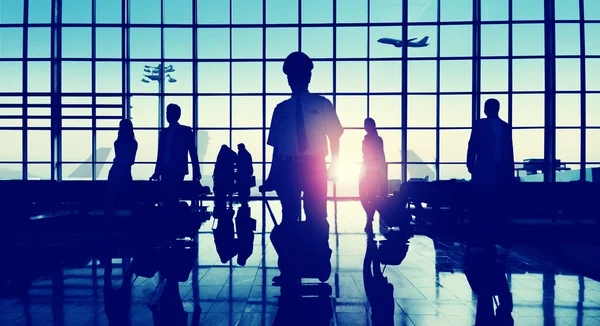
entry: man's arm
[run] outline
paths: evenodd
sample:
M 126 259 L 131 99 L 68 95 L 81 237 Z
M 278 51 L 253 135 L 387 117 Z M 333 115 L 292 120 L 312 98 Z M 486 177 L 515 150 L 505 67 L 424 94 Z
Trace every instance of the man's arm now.
M 469 173 L 473 174 L 474 172 L 476 156 L 477 156 L 477 143 L 478 137 L 477 133 L 478 127 L 477 129 L 477 124 L 475 124 L 472 129 L 470 137 L 468 144 L 467 157 L 467 166 Z
M 162 151 L 164 150 L 162 147 L 164 134 L 163 131 L 159 131 L 159 138 L 157 154 L 157 158 L 153 175 L 150 178 L 150 180 L 158 180 L 159 177 L 161 173 L 161 161 L 160 159 L 162 155 Z
M 194 136 L 193 131 L 190 130 L 188 138 L 188 151 L 192 162 L 192 166 L 193 180 L 200 180 L 202 177 L 200 171 L 198 154 L 196 145 L 195 144 Z

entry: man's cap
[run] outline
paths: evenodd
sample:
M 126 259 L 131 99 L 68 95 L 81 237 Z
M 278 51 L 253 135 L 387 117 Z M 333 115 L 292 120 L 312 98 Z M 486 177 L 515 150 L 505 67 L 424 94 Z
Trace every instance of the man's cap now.
M 314 66 L 312 60 L 304 53 L 299 51 L 297 52 L 293 52 L 287 56 L 284 62 L 283 67 L 283 72 L 287 75 L 301 73 L 311 72 Z

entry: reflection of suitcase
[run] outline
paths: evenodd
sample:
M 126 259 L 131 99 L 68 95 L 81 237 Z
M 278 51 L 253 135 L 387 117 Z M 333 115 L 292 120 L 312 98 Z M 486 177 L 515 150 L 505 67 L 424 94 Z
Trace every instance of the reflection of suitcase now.
M 275 225 L 271 233 L 270 239 L 279 257 L 278 264 L 281 273 L 294 278 L 316 278 L 323 282 L 327 281 L 331 273 L 331 257 L 332 251 L 329 246 L 327 237 L 322 236 L 312 223 L 305 221 L 299 221 L 289 226 L 283 226 L 279 225 L 267 200 L 265 202 L 269 213 Z

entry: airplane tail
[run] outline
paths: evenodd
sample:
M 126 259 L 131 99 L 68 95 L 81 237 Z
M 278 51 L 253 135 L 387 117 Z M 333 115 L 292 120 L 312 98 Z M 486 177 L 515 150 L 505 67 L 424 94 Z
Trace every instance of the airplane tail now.
M 426 36 L 416 44 L 422 45 L 426 45 L 429 37 L 427 36 Z
M 80 165 L 76 170 L 69 175 L 69 178 L 90 178 L 92 174 L 92 156 L 89 156 L 84 163 Z M 105 164 L 101 163 L 107 163 L 107 160 L 113 148 L 98 148 L 96 152 L 96 164 L 97 162 L 96 171 L 96 178 L 98 178 Z

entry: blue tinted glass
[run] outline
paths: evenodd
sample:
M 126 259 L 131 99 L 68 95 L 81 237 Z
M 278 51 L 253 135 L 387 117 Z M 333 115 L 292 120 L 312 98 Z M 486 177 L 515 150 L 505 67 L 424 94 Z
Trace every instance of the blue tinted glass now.
M 441 21 L 471 21 L 473 17 L 473 7 L 472 9 L 473 1 L 471 0 L 455 0 L 451 1 L 440 1 L 441 11 Z
M 410 26 L 408 35 L 409 39 L 415 39 L 410 42 L 426 42 L 427 46 L 423 47 L 408 47 L 408 57 L 433 57 L 437 56 L 438 35 L 437 30 L 437 26 Z
M 600 42 L 597 41 L 597 36 L 600 35 L 600 24 L 585 23 L 585 49 L 586 55 L 600 55 Z
M 440 81 L 441 85 L 440 87 L 442 92 L 468 92 L 472 91 L 472 61 L 461 61 L 453 60 L 451 61 L 442 61 L 440 68 Z
M 237 28 L 232 30 L 232 54 L 233 58 L 262 58 L 262 47 L 263 43 L 262 36 L 262 29 Z
M 161 0 L 130 0 L 130 22 L 134 24 L 160 24 L 161 20 Z
M 91 58 L 91 28 L 73 27 L 64 27 L 62 30 L 62 53 L 63 57 L 68 58 Z
M 589 20 L 600 20 L 600 2 L 599 2 L 595 0 L 584 0 L 584 19 Z
M 481 17 L 482 21 L 508 21 L 508 4 L 510 0 L 481 0 Z
M 544 20 L 544 0 L 529 0 L 525 1 L 512 1 L 513 9 L 513 20 Z
M 367 10 L 368 12 L 367 0 L 337 0 L 337 23 L 362 23 L 367 22 Z
M 301 2 L 302 8 L 302 23 L 331 23 L 333 20 L 333 1 L 311 0 L 304 0 Z
M 198 1 L 197 13 L 198 17 L 198 24 L 230 24 L 230 2 L 228 1 L 201 0 L 196 0 Z
M 130 28 L 130 54 L 131 58 L 147 58 L 160 59 L 161 55 L 161 32 L 159 28 Z
M 390 38 L 400 40 L 402 39 L 402 26 L 389 26 L 381 27 L 377 27 L 370 27 L 370 33 L 369 56 L 372 58 L 398 58 L 402 56 L 401 48 L 398 48 L 393 45 L 380 43 L 377 41 L 382 38 Z
M 262 0 L 232 0 L 232 24 L 261 24 L 263 20 L 262 11 Z
M 122 19 L 122 0 L 103 0 L 101 1 L 96 1 L 96 23 L 121 23 Z
M 544 60 L 542 59 L 521 59 L 517 60 L 513 60 L 513 90 L 520 91 L 542 91 L 545 89 L 544 80 L 545 73 Z
M 408 92 L 436 92 L 436 82 L 437 72 L 436 61 L 426 60 L 428 61 L 421 60 L 416 61 L 409 61 L 408 66 Z
M 394 0 L 370 0 L 370 16 L 371 14 L 370 21 L 373 22 L 387 22 L 396 23 L 402 21 L 402 1 Z
M 522 55 L 544 55 L 544 26 L 541 24 L 513 24 L 513 55 L 521 56 Z
M 586 90 L 600 91 L 600 77 L 597 72 L 600 71 L 600 59 L 596 58 L 587 58 L 586 61 Z
M 28 92 L 50 92 L 51 78 L 50 62 L 36 62 L 28 62 L 28 77 L 27 75 Z M 121 73 L 119 70 L 119 76 Z
M 266 0 L 266 19 L 268 24 L 289 23 L 298 23 L 298 5 L 299 1 L 295 0 Z M 262 10 L 262 4 L 259 9 Z
M 287 57 L 290 53 L 298 50 L 298 28 L 268 28 L 267 31 L 266 50 L 267 54 L 267 58 L 278 58 L 283 59 Z
M 96 28 L 96 56 L 99 58 L 120 58 L 122 55 L 121 51 L 122 47 L 121 41 L 121 36 L 122 30 L 119 28 Z
M 22 24 L 24 15 L 24 0 L 2 0 L 0 3 L 0 24 Z
M 178 58 L 191 59 L 192 55 L 192 30 L 187 28 L 164 28 L 164 52 L 165 58 Z
M 438 7 L 438 0 L 409 0 L 408 13 L 409 22 L 434 22 L 438 21 L 438 17 L 437 13 Z
M 198 50 L 197 52 L 198 58 L 205 59 L 213 59 L 218 58 L 222 59 L 230 57 L 230 30 L 227 28 L 199 28 L 197 32 L 197 39 Z
M 317 28 L 302 28 L 302 51 L 306 53 L 309 57 L 314 58 L 331 58 L 333 55 L 333 29 L 326 27 L 321 27 Z
M 487 92 L 491 92 L 508 91 L 508 60 L 481 60 L 481 91 Z
M 560 20 L 579 20 L 579 1 L 567 0 L 555 0 L 555 19 Z
M 0 58 L 23 58 L 23 28 L 19 27 L 20 28 L 0 28 Z
M 493 25 L 481 25 L 481 56 L 508 56 L 508 25 L 499 25 L 495 24 Z
M 29 23 L 51 23 L 51 12 L 52 14 L 51 5 L 51 0 L 29 0 Z
M 198 92 L 203 93 L 230 93 L 230 81 L 229 77 L 230 73 L 229 67 L 229 63 L 223 62 L 214 62 L 208 63 L 200 62 L 198 65 Z
M 453 57 L 458 56 L 472 56 L 472 38 L 473 40 L 472 31 L 472 25 L 452 25 L 450 26 L 442 26 L 440 40 L 441 56 Z
M 401 71 L 402 69 L 400 61 L 374 61 L 370 63 L 370 76 L 369 80 L 370 84 L 370 92 L 401 92 Z
M 91 62 L 84 62 L 62 61 L 62 79 L 61 84 L 63 92 L 91 92 Z
M 91 23 L 92 13 L 92 7 L 91 0 L 62 0 L 62 23 Z
M 580 52 L 580 39 L 579 24 L 555 24 L 556 50 L 556 55 L 578 55 Z
M 192 2 L 198 0 L 164 0 L 164 22 L 167 24 L 192 24 Z
M 342 58 L 366 58 L 367 54 L 367 28 L 361 27 L 344 27 L 340 28 L 337 28 L 337 43 L 336 45 L 337 57 Z

